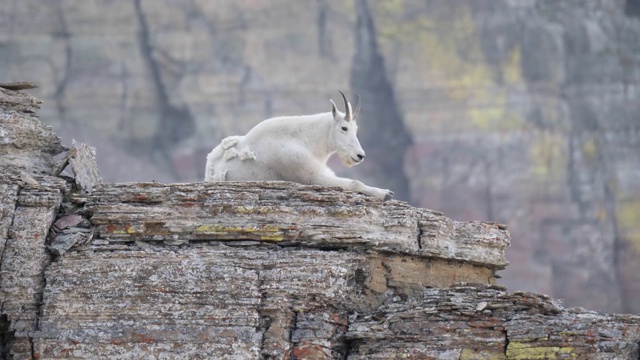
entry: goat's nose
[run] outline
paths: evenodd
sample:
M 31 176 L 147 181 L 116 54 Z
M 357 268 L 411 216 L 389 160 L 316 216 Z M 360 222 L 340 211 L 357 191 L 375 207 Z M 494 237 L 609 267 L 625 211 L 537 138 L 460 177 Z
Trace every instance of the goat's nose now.
M 364 153 L 362 154 L 357 154 L 358 159 L 361 161 L 365 158 L 365 154 Z

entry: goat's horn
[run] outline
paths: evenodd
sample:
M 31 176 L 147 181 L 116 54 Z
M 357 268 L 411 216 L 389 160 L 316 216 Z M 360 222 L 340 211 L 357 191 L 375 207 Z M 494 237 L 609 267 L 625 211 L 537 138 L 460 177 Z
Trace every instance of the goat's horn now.
M 361 98 L 359 94 L 356 94 L 357 98 L 357 104 L 353 114 L 354 120 L 360 119 L 359 118 L 359 116 L 361 108 Z
M 346 121 L 350 121 L 352 118 L 352 114 L 351 107 L 345 96 L 343 92 L 339 90 L 339 91 L 343 98 L 345 105 L 345 119 Z

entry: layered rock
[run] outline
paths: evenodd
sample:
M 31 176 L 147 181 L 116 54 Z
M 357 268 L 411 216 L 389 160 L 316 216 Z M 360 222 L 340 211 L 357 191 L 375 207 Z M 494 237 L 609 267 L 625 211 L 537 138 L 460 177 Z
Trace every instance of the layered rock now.
M 133 1 L 124 4 L 106 1 L 69 3 L 22 0 L 0 8 L 0 81 L 30 78 L 44 84 L 37 94 L 46 101 L 42 111 L 51 126 L 68 138 L 85 139 L 102 149 L 100 160 L 106 178 L 115 181 L 193 181 L 203 179 L 204 157 L 222 137 L 243 133 L 265 117 L 329 111 L 328 98 L 337 96 L 337 89 L 361 93 L 364 102 L 360 136 L 372 160 L 347 171 L 362 171 L 357 177 L 373 185 L 389 188 L 411 187 L 404 195 L 416 206 L 435 208 L 456 219 L 477 219 L 507 223 L 516 240 L 509 251 L 514 264 L 502 274 L 509 287 L 548 293 L 566 299 L 568 304 L 613 311 L 640 312 L 636 298 L 640 297 L 640 184 L 636 169 L 640 166 L 639 51 L 640 28 L 637 0 L 485 0 L 368 2 L 292 1 Z M 383 163 L 390 169 L 377 179 L 369 169 Z M 409 142 L 402 127 L 412 135 Z
M 0 300 L 1 304 L 0 327 L 4 336 L 0 352 L 4 355 L 9 353 L 16 358 L 28 358 L 32 352 L 29 332 L 36 328 L 45 280 L 43 274 L 50 261 L 50 256 L 46 248 L 50 228 L 59 212 L 63 199 L 63 194 L 70 190 L 63 179 L 49 175 L 54 167 L 53 156 L 63 150 L 59 139 L 50 128 L 39 121 L 35 114 L 41 102 L 28 94 L 6 89 L 11 84 L 1 84 L 0 89 L 0 255 Z
M 279 182 L 162 184 L 158 183 L 101 184 L 92 148 L 76 143 L 56 165 L 49 149 L 60 143 L 53 134 L 43 150 L 25 152 L 15 166 L 8 164 L 0 169 L 0 239 L 3 246 L 0 266 L 2 353 L 5 358 L 55 359 L 60 358 L 158 358 L 297 359 L 454 358 L 459 359 L 502 358 L 506 359 L 561 358 L 625 359 L 639 356 L 640 317 L 604 314 L 578 309 L 565 309 L 549 297 L 528 293 L 511 293 L 495 284 L 497 270 L 506 267 L 505 250 L 511 238 L 503 224 L 452 221 L 439 213 L 395 201 L 386 202 L 338 189 Z M 46 133 L 47 128 L 29 113 L 17 111 L 9 122 L 0 116 L 0 126 L 13 134 Z M 3 138 L 5 153 L 24 150 Z M 69 163 L 73 173 L 60 173 Z M 28 168 L 29 158 L 38 166 Z
M 640 28 L 636 0 L 524 1 L 490 0 L 373 2 L 309 2 L 272 1 L 267 3 L 228 1 L 217 2 L 135 1 L 125 4 L 102 2 L 65 3 L 22 0 L 0 9 L 0 60 L 0 78 L 17 80 L 31 77 L 45 84 L 39 94 L 47 103 L 43 110 L 49 121 L 64 136 L 87 139 L 105 150 L 100 158 L 106 178 L 122 181 L 190 181 L 203 179 L 203 156 L 224 136 L 244 132 L 261 119 L 275 115 L 328 111 L 327 98 L 348 87 L 350 73 L 352 90 L 363 94 L 363 123 L 381 122 L 386 135 L 396 133 L 385 127 L 401 118 L 412 136 L 391 136 L 382 140 L 364 124 L 361 139 L 379 163 L 396 166 L 396 188 L 410 184 L 412 205 L 437 208 L 454 218 L 506 222 L 519 240 L 510 250 L 514 263 L 503 275 L 505 283 L 517 288 L 548 292 L 572 304 L 610 311 L 638 312 L 640 237 L 640 185 L 635 170 L 639 165 L 638 93 Z M 382 185 L 389 176 L 373 179 L 372 161 L 354 169 L 366 183 Z M 412 142 L 401 170 L 402 150 Z M 369 17 L 376 27 L 362 26 Z

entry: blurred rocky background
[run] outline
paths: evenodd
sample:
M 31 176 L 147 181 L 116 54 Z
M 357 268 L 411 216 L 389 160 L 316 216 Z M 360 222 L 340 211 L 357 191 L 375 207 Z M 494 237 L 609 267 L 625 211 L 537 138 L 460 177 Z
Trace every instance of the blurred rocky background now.
M 116 182 L 137 181 L 185 182 L 202 180 L 206 154 L 225 136 L 243 133 L 266 117 L 330 111 L 328 98 L 339 99 L 338 89 L 362 96 L 360 137 L 369 159 L 363 165 L 348 170 L 333 164 L 338 173 L 363 179 L 368 184 L 395 189 L 398 198 L 414 205 L 438 210 L 455 219 L 495 221 L 508 224 L 513 237 L 508 256 L 511 264 L 502 274 L 502 284 L 513 290 L 530 290 L 566 299 L 565 305 L 617 312 L 640 312 L 640 247 L 640 0 L 391 0 L 387 1 L 125 0 L 4 0 L 0 10 L 0 81 L 31 81 L 41 85 L 30 93 L 45 101 L 39 116 L 70 144 L 72 139 L 95 145 L 104 180 Z

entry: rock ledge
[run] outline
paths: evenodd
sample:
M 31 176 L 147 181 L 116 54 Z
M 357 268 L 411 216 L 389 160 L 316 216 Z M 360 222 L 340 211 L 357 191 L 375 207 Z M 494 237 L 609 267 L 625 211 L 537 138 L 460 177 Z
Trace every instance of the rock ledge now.
M 630 359 L 639 357 L 640 317 L 628 315 L 614 315 L 562 308 L 558 302 L 540 294 L 511 293 L 496 285 L 496 271 L 507 266 L 504 254 L 510 238 L 504 225 L 453 221 L 434 211 L 418 209 L 396 201 L 383 202 L 364 195 L 335 189 L 280 182 L 163 184 L 155 183 L 101 184 L 92 147 L 75 143 L 57 165 L 52 156 L 64 150 L 58 138 L 34 116 L 38 103 L 23 93 L 0 88 L 0 150 L 2 157 L 0 171 L 0 326 L 3 330 L 0 352 L 3 358 L 76 359 L 200 358 L 205 359 L 532 359 L 555 358 Z M 62 172 L 70 165 L 72 174 Z

